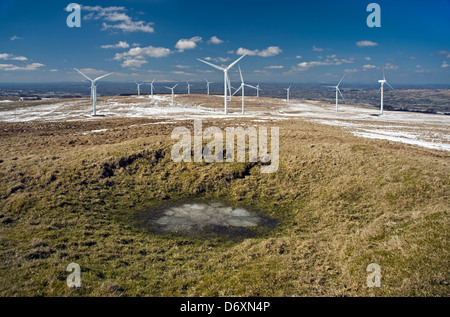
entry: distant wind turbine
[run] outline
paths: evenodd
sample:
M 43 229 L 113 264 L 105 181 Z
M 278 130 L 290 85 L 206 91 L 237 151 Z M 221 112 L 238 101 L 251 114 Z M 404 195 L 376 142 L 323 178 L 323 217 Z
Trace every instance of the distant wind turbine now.
M 257 98 L 261 97 L 259 95 L 259 93 L 261 89 L 260 88 L 260 84 L 258 83 L 256 87 L 257 91 Z
M 178 82 L 174 87 L 171 88 L 166 86 L 165 88 L 169 89 L 170 91 L 171 89 L 172 95 L 172 106 L 174 106 L 174 89 L 178 86 Z
M 87 76 L 81 72 L 81 71 L 76 68 L 73 68 L 85 78 L 90 81 L 91 81 L 91 98 L 93 102 L 93 116 L 96 116 L 96 110 L 97 92 L 97 87 L 96 83 L 97 81 L 106 77 L 112 74 L 112 73 L 107 74 L 99 77 L 95 79 L 92 79 Z
M 287 90 L 287 104 L 289 104 L 290 100 L 290 94 L 291 86 L 288 88 L 284 90 Z
M 213 82 L 209 82 L 205 77 L 205 80 L 207 84 L 207 95 L 210 95 L 210 84 L 214 83 Z
M 241 84 L 240 88 L 237 89 L 234 94 L 241 90 L 242 92 L 242 114 L 245 114 L 245 86 L 255 89 L 257 89 L 256 87 L 249 85 L 245 84 L 240 66 L 239 67 L 240 76 L 241 80 Z
M 343 80 L 345 76 L 345 73 L 344 75 L 340 81 L 337 86 L 326 86 L 329 88 L 334 88 L 336 91 L 336 112 L 340 111 L 339 110 L 339 103 L 338 105 L 339 93 L 344 101 L 345 100 L 339 88 L 339 87 Z
M 187 85 L 188 96 L 189 94 L 190 96 L 190 87 L 194 86 L 192 85 L 190 85 L 188 81 L 186 81 Z
M 197 59 L 200 61 L 212 67 L 222 71 L 224 72 L 224 106 L 225 114 L 228 114 L 228 109 L 227 90 L 227 85 L 229 81 L 228 76 L 228 71 L 237 63 L 248 54 L 244 54 L 239 58 L 228 66 L 229 67 L 224 68 L 205 61 L 200 59 Z M 231 86 L 229 89 L 231 90 Z
M 144 84 L 145 83 L 141 83 L 135 82 L 137 84 L 138 92 L 139 97 L 140 95 L 140 86 Z
M 151 83 L 147 83 L 145 84 L 150 85 L 151 89 L 151 95 L 149 97 L 153 98 L 154 90 L 154 85 L 153 85 L 155 81 L 155 78 Z
M 378 91 L 381 91 L 381 115 L 385 114 L 384 113 L 384 84 L 387 84 L 394 92 L 395 90 L 387 81 L 385 77 L 385 73 L 383 69 L 383 80 L 381 80 L 377 81 L 381 84 L 380 90 Z

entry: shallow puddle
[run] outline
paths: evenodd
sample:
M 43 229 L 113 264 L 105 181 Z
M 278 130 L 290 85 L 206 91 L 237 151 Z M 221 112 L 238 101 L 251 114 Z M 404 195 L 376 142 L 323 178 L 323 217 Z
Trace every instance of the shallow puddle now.
M 233 208 L 217 202 L 193 202 L 191 203 L 182 203 L 167 205 L 157 210 L 145 210 L 138 218 L 140 223 L 150 228 L 152 232 L 163 233 L 171 233 L 193 235 L 211 235 L 228 236 L 232 238 L 247 237 L 255 236 L 267 231 L 268 228 L 273 226 L 274 221 L 268 219 L 256 212 L 248 210 L 244 208 Z

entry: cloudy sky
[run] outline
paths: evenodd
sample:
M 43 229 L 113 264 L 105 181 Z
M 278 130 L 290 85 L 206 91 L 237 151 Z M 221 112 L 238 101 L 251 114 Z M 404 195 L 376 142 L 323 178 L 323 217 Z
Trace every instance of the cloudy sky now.
M 385 68 L 389 82 L 400 84 L 450 84 L 450 0 L 421 1 L 417 0 L 375 1 L 381 6 L 381 28 L 367 27 L 367 5 L 373 1 L 353 0 L 331 1 L 326 0 L 304 1 L 230 0 L 226 1 L 178 0 L 87 1 L 77 2 L 81 7 L 81 28 L 69 28 L 66 23 L 69 13 L 65 10 L 71 1 L 52 0 L 44 1 L 0 0 L 0 82 L 50 82 L 83 80 L 72 68 L 77 67 L 92 76 L 115 72 L 108 80 L 115 81 L 154 80 L 161 81 L 202 80 L 219 81 L 223 77 L 220 72 L 196 60 L 200 58 L 221 65 L 229 64 L 243 54 L 249 54 L 239 63 L 247 80 L 255 82 L 329 83 L 340 79 L 343 73 L 347 73 L 346 81 L 356 83 L 376 83 Z M 231 76 L 239 79 L 234 71 Z

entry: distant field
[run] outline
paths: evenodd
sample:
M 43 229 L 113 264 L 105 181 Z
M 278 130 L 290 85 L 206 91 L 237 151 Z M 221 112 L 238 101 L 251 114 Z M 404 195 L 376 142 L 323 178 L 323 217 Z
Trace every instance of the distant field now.
M 91 118 L 91 103 L 86 99 L 52 100 L 0 103 L 0 296 L 449 296 L 450 230 L 449 214 L 450 170 L 450 116 L 418 113 L 388 112 L 381 118 L 376 109 L 344 105 L 337 114 L 333 104 L 294 99 L 288 107 L 281 99 L 248 97 L 246 115 L 240 115 L 240 97 L 233 98 L 229 116 L 223 116 L 223 99 L 218 96 L 177 96 L 175 106 L 169 106 L 169 97 L 101 97 L 97 111 L 106 116 Z M 195 118 L 203 120 L 203 129 L 213 126 L 222 129 L 235 126 L 280 127 L 280 167 L 276 174 L 260 174 L 261 163 L 174 163 L 170 156 L 174 142 L 170 136 L 175 127 L 184 126 L 191 129 Z M 270 229 L 251 229 L 251 235 L 235 238 L 216 232 L 208 235 L 156 232 L 138 217 L 144 211 L 157 213 L 164 205 L 179 201 L 217 201 L 233 207 L 254 210 L 274 222 Z M 66 266 L 73 261 L 81 266 L 82 286 L 78 289 L 68 289 Z M 366 267 L 371 263 L 379 264 L 382 271 L 381 288 L 368 288 Z
M 429 85 L 425 87 L 399 85 L 395 91 L 387 89 L 385 95 L 385 106 L 386 110 L 411 111 L 429 113 L 439 113 L 450 114 L 450 87 L 443 85 Z M 0 100 L 5 99 L 17 100 L 19 96 L 24 97 L 37 96 L 41 98 L 62 98 L 85 97 L 89 95 L 89 90 L 87 84 L 83 83 L 13 84 L 0 83 Z M 342 84 L 341 88 L 345 101 L 340 101 L 348 104 L 373 108 L 378 108 L 380 104 L 379 85 L 368 85 Z M 319 101 L 333 104 L 335 100 L 335 90 L 324 87 L 327 84 L 293 84 L 291 94 L 291 98 Z M 99 88 L 99 94 L 105 96 L 132 95 L 137 93 L 135 83 L 119 83 L 105 82 Z M 285 88 L 291 84 L 269 83 L 261 83 L 261 97 L 283 99 L 287 98 Z M 190 89 L 193 94 L 206 94 L 206 86 L 204 82 L 193 82 L 194 86 Z M 165 88 L 166 84 L 156 82 L 154 91 L 158 94 L 168 94 L 171 92 Z M 217 95 L 223 94 L 222 84 L 212 83 L 211 88 L 211 95 Z M 176 90 L 176 94 L 186 94 L 185 84 L 181 84 Z M 150 94 L 150 87 L 146 84 L 142 89 L 142 95 Z M 249 96 L 256 96 L 256 91 L 249 89 L 245 92 Z

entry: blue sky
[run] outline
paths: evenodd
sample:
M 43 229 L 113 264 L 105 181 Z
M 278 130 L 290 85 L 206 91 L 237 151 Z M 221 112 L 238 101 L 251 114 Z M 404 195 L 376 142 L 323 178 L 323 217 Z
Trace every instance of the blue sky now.
M 355 0 L 329 1 L 325 0 L 305 1 L 248 1 L 154 0 L 114 1 L 90 1 L 76 2 L 81 5 L 81 28 L 69 28 L 65 22 L 69 13 L 64 10 L 71 1 L 44 1 L 0 0 L 0 82 L 38 82 L 83 81 L 73 70 L 74 66 L 93 76 L 114 72 L 107 80 L 114 81 L 179 81 L 184 80 L 197 81 L 205 78 L 217 82 L 223 79 L 221 73 L 195 60 L 201 58 L 220 65 L 229 64 L 243 53 L 250 53 L 240 62 L 245 78 L 250 82 L 332 83 L 339 80 L 345 72 L 348 83 L 376 83 L 385 67 L 387 79 L 394 84 L 450 84 L 450 0 L 425 1 L 421 0 L 371 1 Z M 370 2 L 377 2 L 381 8 L 381 28 L 369 28 L 365 22 L 370 13 L 365 10 Z M 231 75 L 237 82 L 236 68 Z

